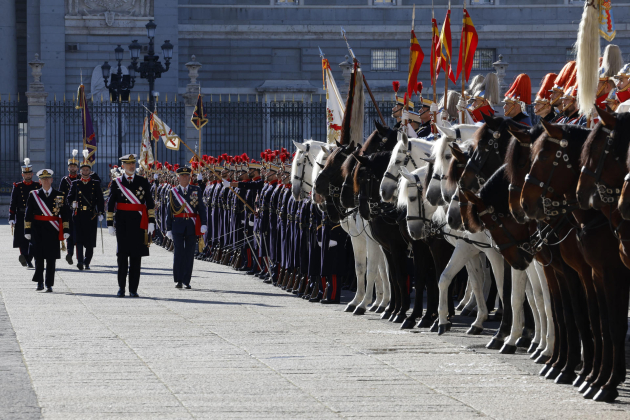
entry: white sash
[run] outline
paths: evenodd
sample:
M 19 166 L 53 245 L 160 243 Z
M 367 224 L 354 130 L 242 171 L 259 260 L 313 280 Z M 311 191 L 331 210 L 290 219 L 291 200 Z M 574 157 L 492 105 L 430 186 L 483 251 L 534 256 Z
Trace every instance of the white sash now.
M 37 191 L 33 191 L 33 194 L 38 205 L 40 209 L 44 216 L 53 216 L 52 212 L 51 212 L 38 194 Z M 55 221 L 49 221 L 58 232 L 60 229 L 59 223 Z
M 190 206 L 186 201 L 180 194 L 178 190 L 178 187 L 171 189 L 180 205 L 185 205 L 186 211 L 188 213 L 194 213 L 193 209 Z
M 131 203 L 136 204 L 141 204 L 137 197 L 128 189 L 122 184 L 122 179 L 121 181 L 121 177 L 115 179 L 115 181 L 123 194 Z M 139 211 L 139 214 L 142 215 L 142 211 Z

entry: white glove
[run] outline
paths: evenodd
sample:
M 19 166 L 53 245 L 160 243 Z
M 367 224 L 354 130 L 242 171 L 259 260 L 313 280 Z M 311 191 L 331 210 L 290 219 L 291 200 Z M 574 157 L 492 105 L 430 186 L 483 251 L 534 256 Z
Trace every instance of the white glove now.
M 14 220 L 10 220 L 9 223 L 9 225 L 15 225 L 16 223 L 16 221 Z
M 203 176 L 201 173 L 197 175 L 197 179 L 198 181 L 202 181 L 203 180 Z
M 170 231 L 169 230 L 166 234 L 167 238 L 170 238 L 168 239 L 173 240 L 172 232 Z
M 249 221 L 249 226 L 254 226 L 254 222 L 253 221 Z
M 460 97 L 460 99 L 457 105 L 457 109 L 460 111 L 462 111 L 466 109 L 467 104 L 463 97 Z
M 322 246 L 322 242 L 318 241 L 318 245 L 321 247 Z
M 68 233 L 64 233 L 63 236 L 64 239 L 68 239 L 70 236 L 70 234 Z
M 155 227 L 153 223 L 149 223 L 148 228 L 148 233 L 149 235 L 153 233 L 155 228 Z
M 329 243 L 329 248 L 331 248 L 337 245 L 337 242 L 334 240 L 330 240 Z
M 157 180 L 158 180 L 159 177 L 158 174 L 154 174 L 154 179 Z
M 98 217 L 98 221 L 101 222 L 102 222 L 103 218 L 104 218 L 103 215 L 99 215 Z
M 206 225 L 202 225 L 200 229 L 200 231 L 203 235 L 204 234 L 207 232 L 207 227 Z
M 75 209 L 78 207 L 78 204 L 75 200 L 72 204 L 72 208 Z
M 403 111 L 402 114 L 401 120 L 404 121 L 409 121 L 409 113 L 407 111 Z
M 30 241 L 31 239 L 31 234 L 25 234 L 24 237 L 28 240 Z
M 230 186 L 230 182 L 224 179 L 222 180 L 222 184 L 224 187 L 228 187 Z
M 116 231 L 114 227 L 113 226 L 109 226 L 108 229 L 108 231 L 111 236 L 115 236 L 116 235 Z
M 432 103 L 430 106 L 430 112 L 438 112 L 439 110 L 438 105 L 436 103 Z

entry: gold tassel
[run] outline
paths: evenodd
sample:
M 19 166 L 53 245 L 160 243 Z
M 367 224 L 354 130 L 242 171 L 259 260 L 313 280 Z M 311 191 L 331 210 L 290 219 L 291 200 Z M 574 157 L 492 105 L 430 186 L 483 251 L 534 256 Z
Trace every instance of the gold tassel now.
M 205 242 L 204 244 L 203 236 L 201 236 L 200 235 L 198 244 L 199 248 L 198 248 L 200 253 L 202 253 L 205 247 Z
M 66 245 L 64 240 L 62 240 L 61 243 L 61 250 L 62 252 L 66 252 L 67 250 Z

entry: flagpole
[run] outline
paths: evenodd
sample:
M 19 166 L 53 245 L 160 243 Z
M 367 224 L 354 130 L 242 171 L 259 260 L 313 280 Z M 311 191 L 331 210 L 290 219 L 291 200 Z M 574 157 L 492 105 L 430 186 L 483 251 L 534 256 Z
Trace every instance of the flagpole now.
M 463 60 L 462 66 L 461 91 L 462 98 L 466 101 L 465 94 L 465 79 L 467 75 L 466 71 L 467 63 L 467 41 L 466 24 L 465 19 L 466 11 L 465 4 L 466 0 L 463 0 L 463 6 L 462 33 L 462 41 L 463 45 L 460 45 L 460 48 L 463 48 L 461 56 Z M 461 117 L 460 123 L 465 123 L 465 109 L 460 111 Z
M 446 58 L 445 77 L 444 103 L 444 109 L 448 109 L 448 81 L 450 74 L 449 75 L 450 61 L 450 57 L 448 53 L 448 43 L 446 46 L 447 50 L 447 54 L 445 54 Z M 450 0 L 449 0 L 448 11 L 450 12 L 451 7 Z M 446 23 L 446 18 L 443 24 L 444 26 Z M 442 45 L 442 48 L 444 48 L 444 45 Z M 448 13 L 447 11 L 447 15 L 448 17 Z
M 199 127 L 198 131 L 199 131 L 198 149 L 200 156 L 202 153 L 202 139 L 201 128 L 203 127 Z M 197 86 L 199 86 L 198 99 L 202 100 L 200 96 L 200 84 Z M 202 113 L 201 114 L 200 118 L 204 118 L 202 109 L 198 111 Z M 202 103 L 202 107 L 203 109 L 203 105 Z
M 434 30 L 433 25 L 434 15 L 433 4 L 432 0 L 432 12 L 431 35 L 432 42 L 431 49 L 431 80 L 433 92 L 433 102 L 437 105 L 436 81 L 436 71 L 435 66 L 436 62 L 435 51 L 435 38 L 433 30 Z M 437 124 L 437 112 L 435 111 L 433 112 L 434 120 L 434 125 Z M 435 133 L 437 129 L 433 125 L 432 129 Z

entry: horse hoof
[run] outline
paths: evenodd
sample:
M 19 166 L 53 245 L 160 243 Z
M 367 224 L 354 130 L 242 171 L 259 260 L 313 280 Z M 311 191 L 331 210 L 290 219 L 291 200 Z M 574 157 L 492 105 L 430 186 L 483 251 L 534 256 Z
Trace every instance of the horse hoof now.
M 451 326 L 452 324 L 450 322 L 446 324 L 439 324 L 438 327 L 438 335 L 442 335 L 446 332 L 451 330 Z
M 535 360 L 539 357 L 542 352 L 542 350 L 538 349 L 532 353 L 530 357 L 531 360 Z
M 574 372 L 571 371 L 567 372 L 561 372 L 556 378 L 554 382 L 557 384 L 572 384 L 574 380 L 575 380 L 577 376 Z
M 548 372 L 551 368 L 551 365 L 547 364 L 545 364 L 539 373 L 539 376 L 543 376 L 544 377 Z
M 384 311 L 380 319 L 385 320 L 389 320 L 392 314 L 391 312 Z
M 578 391 L 578 392 L 584 394 L 591 386 L 591 382 L 586 380 L 579 386 Z
M 600 389 L 599 387 L 594 387 L 590 386 L 583 394 L 583 398 L 586 399 L 592 399 L 599 393 Z
M 414 328 L 415 320 L 415 319 L 408 318 L 404 320 L 404 321 L 401 325 L 400 329 L 410 329 Z
M 344 312 L 354 312 L 356 310 L 356 306 L 354 305 L 352 305 L 348 304 L 344 310 Z
M 422 318 L 419 322 L 416 327 L 419 328 L 430 328 L 433 322 L 434 321 L 429 318 Z
M 533 342 L 532 341 L 527 351 L 527 353 L 531 354 L 536 352 L 537 349 L 539 345 L 539 343 Z M 517 345 L 518 347 L 518 344 Z
M 587 375 L 578 375 L 573 382 L 572 385 L 579 388 L 584 383 L 586 376 Z
M 373 305 L 374 306 L 370 306 L 368 309 L 368 311 L 372 312 L 376 312 L 378 308 L 377 306 Z
M 468 309 L 464 309 L 460 314 L 461 316 L 468 317 L 471 311 Z
M 504 344 L 500 350 L 500 354 L 515 354 L 516 352 L 517 346 L 508 344 Z
M 403 313 L 398 313 L 395 317 L 393 313 L 392 318 L 390 318 L 390 321 L 394 323 L 402 323 L 406 320 L 407 316 Z
M 545 376 L 545 379 L 550 380 L 554 380 L 560 375 L 561 371 L 560 369 L 555 367 L 551 367 Z
M 504 343 L 503 340 L 498 339 L 494 337 L 493 337 L 489 343 L 486 346 L 487 349 L 496 350 L 500 350 Z
M 366 309 L 363 307 L 358 307 L 354 310 L 353 315 L 364 315 L 366 313 Z
M 440 321 L 436 320 L 435 321 L 432 325 L 430 329 L 430 332 L 438 332 L 439 322 Z
M 516 347 L 523 348 L 528 348 L 531 344 L 531 338 L 521 337 L 516 341 Z
M 471 335 L 479 335 L 483 332 L 483 328 L 475 326 L 471 326 L 467 331 L 466 334 Z
M 545 355 L 541 354 L 535 361 L 536 364 L 545 364 L 549 361 L 550 357 L 550 356 Z
M 374 312 L 378 314 L 383 313 L 385 310 L 385 308 L 380 306 L 376 308 Z
M 606 389 L 602 388 L 593 398 L 594 401 L 601 402 L 613 402 L 619 395 L 617 389 Z

